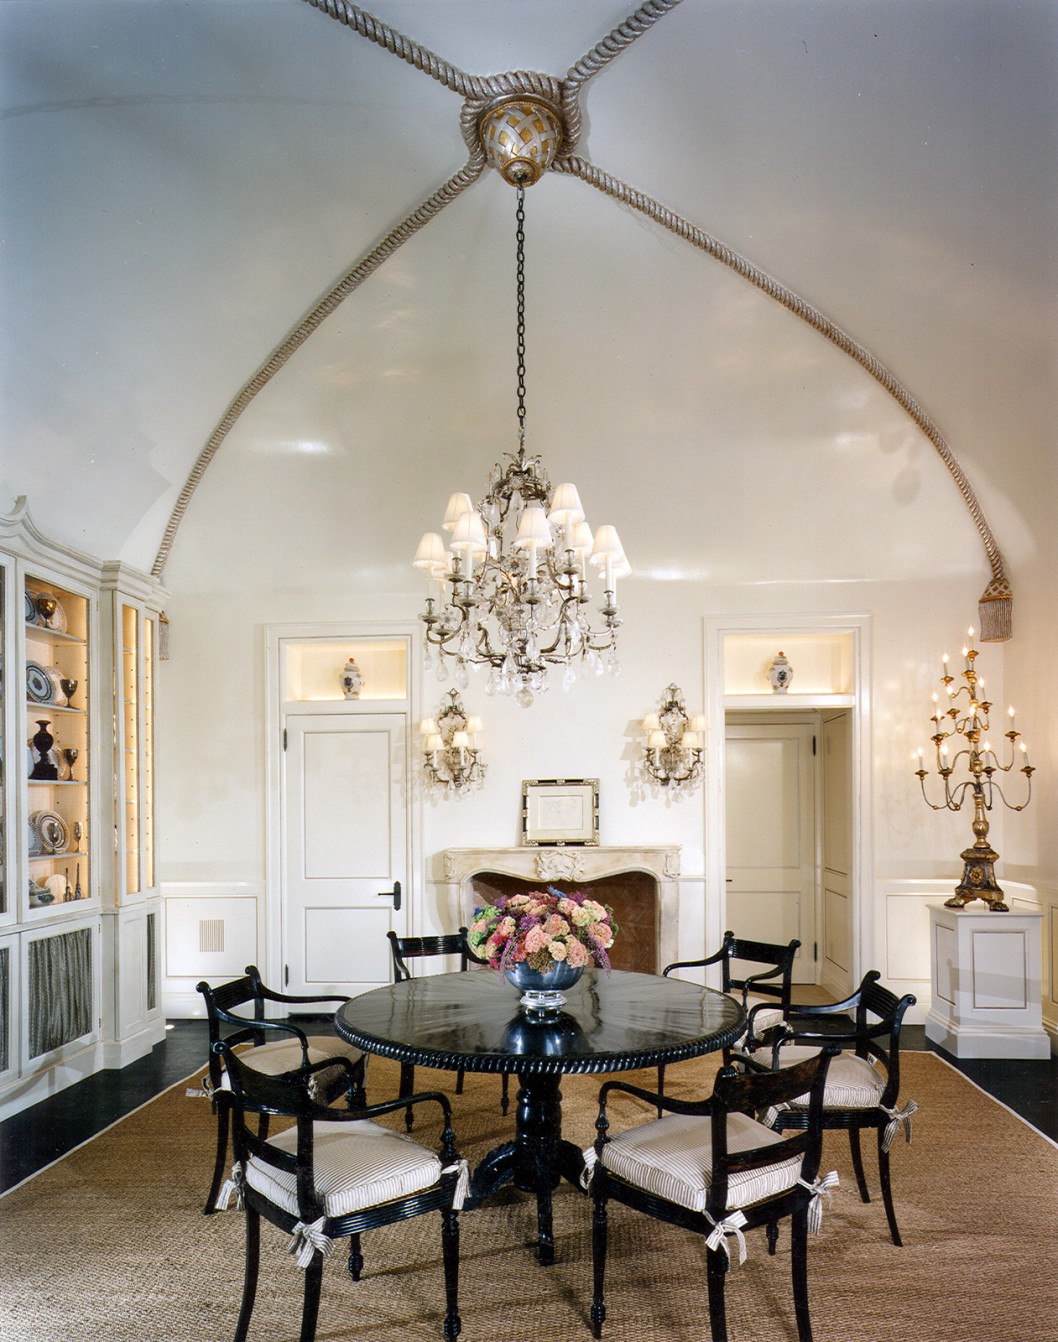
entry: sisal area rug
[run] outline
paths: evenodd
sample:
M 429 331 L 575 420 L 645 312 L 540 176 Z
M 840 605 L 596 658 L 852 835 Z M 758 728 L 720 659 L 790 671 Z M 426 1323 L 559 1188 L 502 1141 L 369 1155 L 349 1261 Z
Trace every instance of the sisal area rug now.
M 912 1145 L 894 1144 L 894 1188 L 905 1248 L 891 1245 L 880 1200 L 863 1206 L 856 1195 L 845 1134 L 827 1133 L 823 1169 L 837 1168 L 842 1181 L 809 1252 L 815 1342 L 1056 1342 L 1058 1330 L 1058 1149 L 932 1054 L 908 1054 L 903 1098 L 919 1100 Z M 211 1170 L 214 1128 L 207 1100 L 188 1097 L 184 1082 L 0 1200 L 0 1342 L 227 1342 L 232 1337 L 241 1285 L 243 1229 L 241 1213 L 200 1214 Z M 460 1311 L 465 1342 L 579 1342 L 590 1337 L 590 1202 L 565 1184 L 555 1197 L 556 1265 L 542 1269 L 531 1250 L 536 1208 L 531 1199 L 506 1188 L 489 1205 L 462 1216 Z M 437 1342 L 442 1337 L 438 1218 L 432 1214 L 364 1236 L 365 1276 L 358 1284 L 348 1279 L 341 1247 L 327 1263 L 318 1342 Z M 694 1237 L 613 1205 L 605 1338 L 613 1342 L 698 1342 L 708 1337 L 701 1243 Z M 731 1342 L 787 1342 L 795 1338 L 789 1283 L 788 1234 L 784 1228 L 777 1257 L 767 1257 L 762 1230 L 749 1235 L 750 1258 L 730 1274 L 727 1291 Z M 297 1342 L 302 1279 L 281 1232 L 264 1225 L 262 1274 L 250 1342 Z M 510 1134 L 513 1119 L 500 1117 L 498 1077 L 467 1077 L 464 1096 L 452 1096 L 461 1148 L 473 1163 Z M 599 1076 L 564 1080 L 564 1135 L 586 1146 L 591 1141 Z M 666 1089 L 683 1097 L 709 1090 L 716 1062 L 704 1059 L 669 1069 Z M 397 1067 L 374 1057 L 367 1073 L 372 1096 L 396 1094 Z M 643 1121 L 650 1115 L 632 1102 L 614 1109 L 615 1128 Z M 452 1091 L 453 1076 L 416 1069 L 418 1086 Z M 868 1177 L 875 1187 L 873 1148 L 866 1148 Z M 649 1087 L 651 1073 L 627 1075 Z

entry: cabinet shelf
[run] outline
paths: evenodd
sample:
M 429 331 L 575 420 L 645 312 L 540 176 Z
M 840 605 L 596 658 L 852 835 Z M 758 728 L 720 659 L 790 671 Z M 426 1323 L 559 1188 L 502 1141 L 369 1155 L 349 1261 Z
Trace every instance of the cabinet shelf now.
M 34 640 L 55 645 L 86 647 L 87 640 L 79 636 L 40 625 L 26 622 L 26 635 L 27 641 Z

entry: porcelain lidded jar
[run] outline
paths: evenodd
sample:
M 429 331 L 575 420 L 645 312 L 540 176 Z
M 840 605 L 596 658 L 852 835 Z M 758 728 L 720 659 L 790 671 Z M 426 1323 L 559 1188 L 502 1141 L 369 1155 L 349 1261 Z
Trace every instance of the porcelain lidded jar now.
M 364 683 L 362 674 L 355 660 L 351 656 L 340 672 L 340 682 L 344 697 L 348 700 L 358 699 Z
M 787 692 L 793 677 L 793 670 L 785 656 L 784 652 L 780 650 L 777 655 L 772 661 L 768 669 L 768 678 L 774 692 L 780 694 Z

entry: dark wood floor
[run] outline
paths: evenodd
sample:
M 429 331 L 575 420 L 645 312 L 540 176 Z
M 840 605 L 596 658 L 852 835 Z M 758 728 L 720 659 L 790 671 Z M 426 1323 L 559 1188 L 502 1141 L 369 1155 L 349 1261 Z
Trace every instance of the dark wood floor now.
M 173 1085 L 202 1067 L 206 1052 L 206 1022 L 181 1020 L 170 1023 L 165 1040 L 148 1056 L 120 1070 L 104 1070 L 0 1124 L 0 1193 L 9 1190 Z M 942 1054 L 979 1086 L 1058 1143 L 1058 1058 L 1042 1061 L 994 1060 L 958 1060 Z M 907 1049 L 935 1049 L 925 1038 L 923 1026 L 908 1026 L 903 1030 L 902 1041 Z M 319 1033 L 322 1022 L 313 1022 L 313 1031 Z

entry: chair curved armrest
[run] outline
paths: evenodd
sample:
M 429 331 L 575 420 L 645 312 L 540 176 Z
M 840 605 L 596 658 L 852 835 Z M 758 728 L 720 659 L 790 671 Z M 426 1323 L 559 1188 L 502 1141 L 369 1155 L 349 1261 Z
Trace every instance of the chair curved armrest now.
M 328 1121 L 353 1121 L 370 1120 L 392 1112 L 405 1110 L 410 1106 L 428 1103 L 436 1103 L 441 1107 L 445 1128 L 450 1130 L 452 1110 L 448 1097 L 440 1092 L 418 1092 L 413 1094 L 355 1109 L 335 1109 L 325 1105 L 315 1105 L 312 1114 L 313 1120 Z M 327 1061 L 314 1065 L 310 1070 L 329 1065 Z
M 620 1081 L 609 1081 L 602 1086 L 599 1097 L 600 1113 L 604 1113 L 607 1100 L 611 1093 L 616 1091 L 634 1096 L 655 1108 L 683 1114 L 704 1115 L 711 1112 L 712 1104 L 711 1099 L 692 1101 L 680 1100 Z
M 335 1003 L 341 1005 L 351 1000 L 348 995 L 327 995 L 323 996 L 286 994 L 261 985 L 260 994 L 263 999 L 280 1003 L 298 1004 Z
M 245 1033 L 245 1037 L 230 1036 L 225 1040 L 219 1042 L 231 1046 L 245 1041 L 252 1033 L 265 1032 L 286 1033 L 294 1036 L 301 1043 L 303 1050 L 308 1050 L 307 1036 L 300 1028 L 286 1022 L 261 1020 L 243 1017 L 217 1008 L 216 1013 L 220 1020 L 238 1027 Z M 211 1051 L 220 1052 L 215 1044 Z
M 720 950 L 702 959 L 672 962 L 663 969 L 662 976 L 668 976 L 671 971 L 683 968 L 703 968 L 723 961 L 727 955 L 726 948 L 722 947 Z

